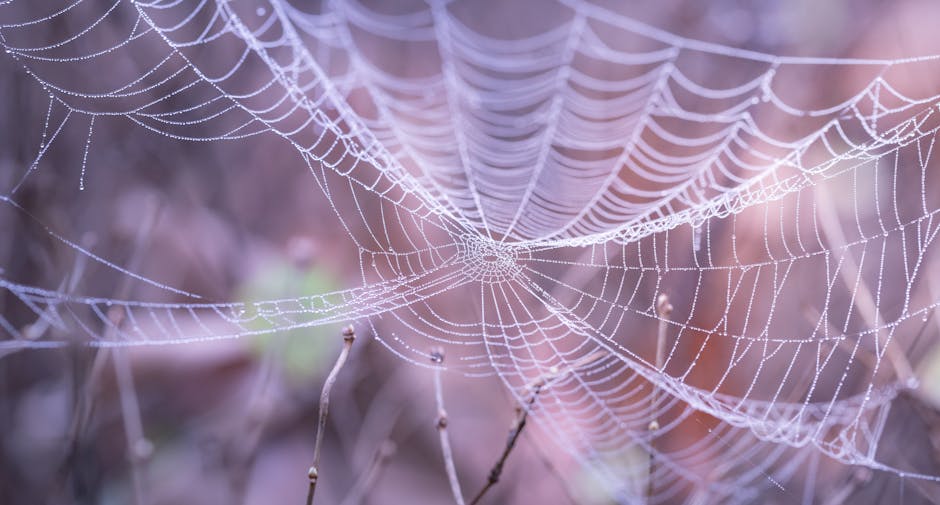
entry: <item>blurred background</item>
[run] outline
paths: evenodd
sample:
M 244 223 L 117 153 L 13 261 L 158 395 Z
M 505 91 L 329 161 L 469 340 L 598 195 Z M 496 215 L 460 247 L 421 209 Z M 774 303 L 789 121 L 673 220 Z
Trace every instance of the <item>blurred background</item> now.
M 63 349 L 0 351 L 0 501 L 8 504 L 122 504 L 302 503 L 306 492 L 321 386 L 343 343 L 339 325 L 222 342 L 109 350 L 74 345 Z M 63 127 L 35 170 L 16 191 L 19 208 L 0 207 L 0 274 L 14 282 L 94 296 L 136 299 L 167 298 L 167 294 L 93 262 L 48 234 L 53 232 L 115 264 L 211 300 L 251 301 L 342 289 L 358 281 L 358 259 L 306 166 L 279 139 L 262 136 L 213 143 L 187 142 L 156 135 L 120 117 L 98 119 L 87 155 L 88 124 L 77 121 Z M 357 326 L 358 338 L 334 388 L 323 453 L 317 502 L 352 504 L 452 503 L 438 442 L 432 371 L 401 361 L 371 337 L 369 326 Z M 925 1 L 722 1 L 655 1 L 631 3 L 625 14 L 682 36 L 782 55 L 892 58 L 940 52 L 934 21 L 940 18 L 940 5 Z M 517 405 L 498 379 L 443 374 L 457 472 L 468 494 L 481 487 L 504 445 Z M 593 476 L 533 429 L 522 437 L 486 503 L 601 504 L 614 502 L 598 490 Z M 49 110 L 48 95 L 13 57 L 0 57 L 0 194 L 17 186 L 43 143 L 43 124 L 62 110 Z M 921 341 L 915 366 L 926 393 L 940 400 L 940 353 L 935 326 Z M 0 314 L 15 327 L 36 332 L 49 332 L 5 293 L 0 294 Z M 938 421 L 911 450 L 940 454 L 940 416 L 931 410 L 924 417 Z M 867 494 L 853 488 L 858 503 L 892 501 L 902 487 L 893 482 Z M 839 499 L 842 485 L 836 481 L 820 484 L 817 503 Z M 914 75 L 910 85 L 938 90 L 940 77 Z M 908 504 L 931 501 L 912 484 L 903 496 Z M 853 84 L 836 80 L 824 83 L 833 89 Z M 92 80 L 99 68 L 73 81 Z M 810 97 L 828 90 L 802 89 Z M 24 3 L 6 8 L 38 9 Z M 479 8 L 466 1 L 463 13 Z

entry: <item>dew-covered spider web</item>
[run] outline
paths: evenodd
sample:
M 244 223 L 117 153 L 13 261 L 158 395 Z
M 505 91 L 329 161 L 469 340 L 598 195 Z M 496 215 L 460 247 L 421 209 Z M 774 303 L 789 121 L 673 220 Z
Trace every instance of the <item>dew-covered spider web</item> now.
M 751 502 L 770 491 L 794 501 L 814 499 L 791 482 L 808 482 L 829 460 L 935 486 L 938 467 L 885 452 L 883 435 L 901 400 L 918 388 L 913 369 L 924 338 L 937 332 L 934 313 L 940 303 L 938 246 L 940 191 L 934 152 L 940 119 L 940 86 L 925 78 L 940 71 L 940 57 L 916 55 L 905 59 L 843 59 L 776 56 L 689 39 L 655 28 L 602 3 L 568 0 L 555 4 L 438 2 L 375 6 L 361 1 L 325 2 L 192 0 L 32 2 L 0 1 L 0 39 L 6 51 L 48 94 L 48 108 L 18 123 L 43 131 L 32 165 L 16 166 L 2 206 L 21 214 L 20 189 L 42 170 L 43 157 L 64 131 L 82 131 L 86 141 L 75 164 L 73 191 L 85 190 L 101 123 L 118 120 L 186 144 L 273 136 L 302 159 L 330 207 L 360 266 L 361 283 L 343 290 L 254 303 L 217 303 L 135 273 L 39 221 L 43 236 L 164 295 L 159 302 L 86 296 L 61 286 L 22 285 L 9 271 L 0 273 L 0 289 L 52 331 L 27 330 L 0 314 L 3 351 L 41 347 L 182 344 L 354 321 L 402 358 L 427 366 L 432 346 L 446 347 L 449 367 L 474 376 L 496 374 L 522 403 L 540 383 L 532 414 L 540 427 L 598 477 L 599 484 L 618 502 Z

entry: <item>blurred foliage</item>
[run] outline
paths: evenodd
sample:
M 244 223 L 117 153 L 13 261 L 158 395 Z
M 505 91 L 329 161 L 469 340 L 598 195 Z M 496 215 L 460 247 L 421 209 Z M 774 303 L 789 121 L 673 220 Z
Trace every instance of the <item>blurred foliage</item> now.
M 287 378 L 299 382 L 307 381 L 325 372 L 334 359 L 342 342 L 340 336 L 340 324 L 309 328 L 300 328 L 285 332 L 263 334 L 253 339 L 253 351 L 257 353 L 259 359 L 270 352 L 283 369 Z M 325 269 L 315 264 L 301 266 L 282 256 L 270 260 L 248 277 L 236 290 L 236 300 L 245 302 L 280 299 L 339 290 L 340 285 L 338 280 Z M 260 330 L 270 329 L 272 325 L 260 317 L 251 322 L 250 328 Z M 333 334 L 337 338 L 328 338 Z
M 639 487 L 626 492 L 629 496 L 644 495 L 649 476 L 649 472 L 638 473 L 638 469 L 649 468 L 650 454 L 638 446 L 632 446 L 618 457 L 608 456 L 602 458 L 603 463 L 596 468 L 613 469 L 617 473 L 624 476 L 629 476 L 626 481 L 630 485 Z M 615 503 L 608 493 L 605 478 L 595 467 L 586 466 L 579 469 L 573 481 L 574 496 L 579 504 L 588 505 L 609 505 Z

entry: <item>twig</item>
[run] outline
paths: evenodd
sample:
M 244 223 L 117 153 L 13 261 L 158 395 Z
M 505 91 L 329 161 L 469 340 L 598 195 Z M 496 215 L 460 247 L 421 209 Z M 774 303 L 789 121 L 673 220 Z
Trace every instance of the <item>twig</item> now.
M 510 429 L 506 445 L 500 457 L 490 470 L 486 483 L 471 501 L 470 505 L 478 504 L 488 490 L 498 482 L 507 459 L 515 446 L 527 423 L 528 414 L 538 397 L 541 391 L 549 386 L 551 382 L 577 370 L 600 360 L 609 355 L 601 350 L 580 358 L 564 368 L 559 369 L 553 366 L 547 373 L 543 374 L 525 386 L 525 390 L 530 391 L 529 397 L 522 406 L 517 406 L 515 419 Z
M 435 349 L 431 354 L 431 361 L 439 366 L 434 369 L 434 380 L 435 396 L 438 413 L 436 426 L 438 431 L 445 465 L 445 470 L 447 474 L 454 500 L 457 505 L 464 505 L 464 500 L 457 474 L 455 466 L 448 433 L 448 419 L 444 404 L 441 380 L 441 366 L 444 360 L 444 353 L 443 349 Z
M 663 373 L 667 327 L 668 321 L 673 309 L 668 297 L 665 293 L 661 293 L 657 299 L 656 307 L 659 318 L 657 332 L 657 338 L 655 362 L 657 372 Z M 660 427 L 655 411 L 660 392 L 658 386 L 651 382 L 652 390 L 650 397 L 650 422 L 648 428 L 650 434 L 649 449 L 649 464 L 647 488 L 647 501 L 651 500 L 654 495 L 655 487 L 654 475 L 656 468 L 656 463 L 653 432 L 659 431 Z
M 320 453 L 328 411 L 330 392 L 335 382 L 339 372 L 345 363 L 355 338 L 354 328 L 350 325 L 343 329 L 344 344 L 339 356 L 324 384 L 321 393 L 319 407 L 318 423 L 315 441 L 313 463 L 308 471 L 309 487 L 306 501 L 306 505 L 312 505 L 318 478 Z
M 551 382 L 579 369 L 603 359 L 608 354 L 602 351 L 597 351 L 581 358 L 561 369 L 554 367 L 525 386 L 525 390 L 532 392 L 524 405 L 516 408 L 516 417 L 509 431 L 509 437 L 501 455 L 488 474 L 487 482 L 469 504 L 476 505 L 491 487 L 498 482 L 506 461 L 527 424 L 527 416 L 542 390 L 549 386 Z
M 516 408 L 516 417 L 509 431 L 509 437 L 500 457 L 491 469 L 488 475 L 486 483 L 471 501 L 469 505 L 477 505 L 490 488 L 498 482 L 507 458 L 512 451 L 519 437 L 526 426 L 528 413 L 538 397 L 544 384 L 544 380 L 535 385 L 531 390 L 529 398 L 524 405 Z
M 74 364 L 72 368 L 73 380 L 73 399 L 74 405 L 67 436 L 62 446 L 67 446 L 62 462 L 58 471 L 64 477 L 58 481 L 63 484 L 68 476 L 69 469 L 73 466 L 71 462 L 79 450 L 79 436 L 87 422 L 91 412 L 94 399 L 92 392 L 93 385 L 97 383 L 106 359 L 106 354 L 97 349 L 93 353 L 94 357 L 87 379 L 79 380 L 80 374 L 78 365 Z M 87 261 L 87 256 L 78 253 L 67 284 L 67 294 L 73 294 L 82 279 Z M 86 233 L 82 239 L 82 247 L 87 250 L 93 246 L 94 234 Z M 37 321 L 28 327 L 30 331 L 34 330 Z M 85 386 L 80 386 L 83 381 Z
M 21 333 L 21 338 L 28 340 L 37 340 L 41 338 L 52 325 L 52 318 L 55 314 L 56 306 L 50 303 L 42 313 L 38 314 L 35 322 L 24 327 Z M 84 271 L 87 265 L 87 256 L 78 253 L 75 259 L 72 270 L 66 278 L 59 284 L 59 291 L 64 291 L 65 294 L 70 295 L 74 294 L 84 274 Z M 82 247 L 86 249 L 92 247 L 94 240 L 94 234 L 90 233 L 86 233 L 82 238 Z

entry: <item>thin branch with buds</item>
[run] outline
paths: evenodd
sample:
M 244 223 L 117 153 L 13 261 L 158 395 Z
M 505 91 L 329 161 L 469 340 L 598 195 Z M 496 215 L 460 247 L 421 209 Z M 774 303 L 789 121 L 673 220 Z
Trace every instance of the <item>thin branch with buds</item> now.
M 509 437 L 501 455 L 489 472 L 486 483 L 471 501 L 470 505 L 477 505 L 483 497 L 500 479 L 504 466 L 518 439 L 526 426 L 529 412 L 537 399 L 544 385 L 544 380 L 535 385 L 524 405 L 516 407 L 516 417 L 509 431 Z
M 553 367 L 550 370 L 525 386 L 526 390 L 530 392 L 528 398 L 523 405 L 516 408 L 516 416 L 510 430 L 507 442 L 499 458 L 489 472 L 486 483 L 471 501 L 469 505 L 477 505 L 484 496 L 499 480 L 508 457 L 514 448 L 527 423 L 528 415 L 538 396 L 543 390 L 550 386 L 552 382 L 604 358 L 607 354 L 602 351 L 597 351 L 581 358 L 561 369 Z
M 308 472 L 309 484 L 306 505 L 312 505 L 316 488 L 319 472 L 319 464 L 321 447 L 328 413 L 330 393 L 339 373 L 346 361 L 355 338 L 354 328 L 350 325 L 343 329 L 344 344 L 340 353 L 322 388 L 320 398 L 317 429 L 314 450 L 313 463 Z
M 435 349 L 431 354 L 431 361 L 439 366 L 434 369 L 434 379 L 435 397 L 438 413 L 436 426 L 438 431 L 445 465 L 445 470 L 447 474 L 452 494 L 457 505 L 464 505 L 464 500 L 456 470 L 449 438 L 448 429 L 448 418 L 444 405 L 441 378 L 441 367 L 444 361 L 444 353 L 443 349 Z

